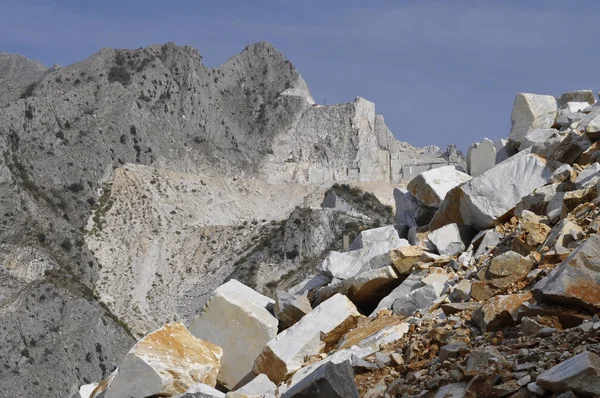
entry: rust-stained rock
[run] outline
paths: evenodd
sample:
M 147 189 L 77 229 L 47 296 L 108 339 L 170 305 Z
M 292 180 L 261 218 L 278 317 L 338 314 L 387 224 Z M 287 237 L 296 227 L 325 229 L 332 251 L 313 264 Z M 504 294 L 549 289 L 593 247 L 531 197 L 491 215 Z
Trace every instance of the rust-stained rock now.
M 221 348 L 213 344 L 194 337 L 181 323 L 172 323 L 164 326 L 160 329 L 144 337 L 130 350 L 118 368 L 107 382 L 100 383 L 90 397 L 94 397 L 103 392 L 102 398 L 144 397 L 151 396 L 169 396 L 177 394 L 182 394 L 193 385 L 201 383 L 214 387 L 217 381 L 217 375 L 220 369 L 223 352 Z
M 600 235 L 594 234 L 574 251 L 568 258 L 534 286 L 533 291 L 537 299 L 543 301 L 552 301 L 575 305 L 593 311 L 600 309 Z
M 582 204 L 586 204 L 596 198 L 597 192 L 595 186 L 587 188 L 566 192 L 563 197 L 562 201 L 561 218 L 566 218 L 568 214 Z
M 478 275 L 480 280 L 472 283 L 471 296 L 477 300 L 482 301 L 502 292 L 511 285 L 526 278 L 534 263 L 531 258 L 522 256 L 514 251 L 509 251 L 493 258 L 488 266 L 482 268 Z
M 518 309 L 524 302 L 533 301 L 533 297 L 530 292 L 518 294 L 497 296 L 490 299 L 486 302 L 478 309 L 473 313 L 473 320 L 483 332 L 499 329 L 506 326 L 512 326 L 518 319 Z
M 567 135 L 553 152 L 550 157 L 549 160 L 558 162 L 564 164 L 574 164 L 592 144 L 587 136 L 576 131 L 570 131 Z
M 349 330 L 355 325 L 360 314 L 353 303 L 346 297 L 340 294 L 336 294 L 322 303 L 298 322 L 269 341 L 266 346 L 256 360 L 253 369 L 256 374 L 265 373 L 274 383 L 279 383 L 292 373 L 301 368 L 306 357 L 318 354 L 326 345 L 336 342 Z
M 390 256 L 393 265 L 400 275 L 407 275 L 411 273 L 417 266 L 418 261 L 422 258 L 425 251 L 422 247 L 418 246 L 405 246 L 390 251 Z
M 593 144 L 587 149 L 583 152 L 577 164 L 579 164 L 583 166 L 591 164 L 600 161 L 600 141 L 598 141 Z

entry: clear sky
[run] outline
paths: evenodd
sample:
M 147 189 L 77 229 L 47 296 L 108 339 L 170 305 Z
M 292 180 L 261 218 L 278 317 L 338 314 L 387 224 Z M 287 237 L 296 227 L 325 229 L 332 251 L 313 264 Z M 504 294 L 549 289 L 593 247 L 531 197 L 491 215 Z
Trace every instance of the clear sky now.
M 49 65 L 56 63 L 64 65 L 82 60 L 103 47 L 133 48 L 170 41 L 199 48 L 207 66 L 217 66 L 252 42 L 269 40 L 294 63 L 307 82 L 316 101 L 327 104 L 352 101 L 357 95 L 376 102 L 376 107 L 398 139 L 420 146 L 433 144 L 444 147 L 455 142 L 463 151 L 471 143 L 486 137 L 496 139 L 508 136 L 512 103 L 517 91 L 557 95 L 575 89 L 597 89 L 600 64 L 598 24 L 600 1 L 509 0 L 379 1 L 333 0 L 238 1 L 165 0 L 0 0 L 0 52 L 19 53 Z

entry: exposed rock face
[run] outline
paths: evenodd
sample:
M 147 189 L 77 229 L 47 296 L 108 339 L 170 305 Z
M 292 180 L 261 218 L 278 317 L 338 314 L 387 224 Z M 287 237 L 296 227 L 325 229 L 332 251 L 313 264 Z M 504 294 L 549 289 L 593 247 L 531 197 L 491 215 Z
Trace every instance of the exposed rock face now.
M 268 341 L 277 335 L 278 329 L 278 321 L 267 308 L 272 308 L 275 302 L 250 288 L 235 280 L 231 280 L 216 289 L 200 315 L 192 322 L 190 330 L 193 335 L 217 345 L 223 349 L 223 361 L 218 378 L 219 382 L 228 388 L 233 389 L 242 385 L 253 377 L 252 368 L 255 360 L 261 352 Z M 231 322 L 236 319 L 236 327 L 231 327 Z
M 592 310 L 600 310 L 600 272 L 598 262 L 600 258 L 600 236 L 595 234 L 590 237 L 580 246 L 560 265 L 547 276 L 536 284 L 533 289 L 534 294 L 542 300 L 556 301 L 574 304 Z
M 254 364 L 254 372 L 258 374 L 264 373 L 274 382 L 279 383 L 287 376 L 301 367 L 306 356 L 318 354 L 325 345 L 327 341 L 338 337 L 354 325 L 359 314 L 355 306 L 344 295 L 336 294 L 321 304 L 295 324 L 278 335 L 268 343 Z
M 104 48 L 86 60 L 67 67 L 49 69 L 14 55 L 0 57 L 0 154 L 0 218 L 13 227 L 0 230 L 2 258 L 10 259 L 10 267 L 1 266 L 2 303 L 24 303 L 18 295 L 67 280 L 74 297 L 58 287 L 65 302 L 98 295 L 106 310 L 93 306 L 94 318 L 104 319 L 80 345 L 67 345 L 75 357 L 85 357 L 96 342 L 104 346 L 103 371 L 97 363 L 80 365 L 81 373 L 76 378 L 69 361 L 62 361 L 51 371 L 67 375 L 55 392 L 64 397 L 87 380 L 104 378 L 131 343 L 122 341 L 123 330 L 113 342 L 102 337 L 114 333 L 111 315 L 138 338 L 174 319 L 190 321 L 215 288 L 234 273 L 265 291 L 268 283 L 293 284 L 312 271 L 325 249 L 336 248 L 346 224 L 357 219 L 340 212 L 312 211 L 309 225 L 297 226 L 289 241 L 280 238 L 284 231 L 268 222 L 283 219 L 312 192 L 311 207 L 322 200 L 320 183 L 336 181 L 382 183 L 400 180 L 403 164 L 447 162 L 448 156 L 461 160 L 453 151 L 419 149 L 395 140 L 372 103 L 362 99 L 329 107 L 314 106 L 309 90 L 294 66 L 267 42 L 251 45 L 216 69 L 206 68 L 198 51 L 170 43 L 134 50 Z M 9 394 L 20 395 L 14 388 L 27 388 L 30 395 L 44 395 L 46 383 L 24 385 L 19 379 L 30 372 L 45 377 L 44 363 L 36 361 L 29 365 L 19 364 L 0 379 L 0 387 Z M 29 351 L 40 353 L 68 335 L 53 326 L 44 331 L 53 337 Z M 18 335 L 13 309 L 0 310 L 0 323 L 7 325 L 7 335 Z M 252 235 L 257 243 L 275 241 L 284 258 L 255 246 L 247 247 Z M 29 303 L 30 312 L 45 312 L 46 303 Z M 265 212 L 249 204 L 252 196 L 260 202 Z M 259 266 L 242 261 L 251 257 Z M 74 340 L 84 337 L 73 330 Z M 165 298 L 164 291 L 178 292 Z M 296 182 L 311 186 L 287 185 Z M 274 270 L 269 263 L 281 264 Z
M 46 66 L 39 62 L 30 60 L 23 56 L 18 54 L 0 53 L 0 78 L 1 78 L 10 83 L 21 86 L 33 83 L 41 79 L 48 70 Z
M 202 383 L 214 387 L 217 381 L 217 375 L 220 369 L 223 352 L 220 347 L 192 336 L 181 323 L 168 324 L 140 340 L 127 354 L 117 370 L 105 381 L 99 384 L 91 396 L 96 398 L 101 392 L 104 398 L 141 397 L 156 395 L 167 395 L 181 394 L 194 384 Z
M 447 194 L 439 210 L 434 217 L 430 224 L 430 228 L 434 230 L 453 222 L 459 224 L 470 225 L 479 231 L 494 226 L 495 222 L 509 211 L 526 195 L 530 193 L 535 189 L 545 184 L 552 174 L 552 170 L 547 166 L 545 160 L 535 155 L 526 154 L 513 157 L 494 167 L 483 174 L 452 190 Z

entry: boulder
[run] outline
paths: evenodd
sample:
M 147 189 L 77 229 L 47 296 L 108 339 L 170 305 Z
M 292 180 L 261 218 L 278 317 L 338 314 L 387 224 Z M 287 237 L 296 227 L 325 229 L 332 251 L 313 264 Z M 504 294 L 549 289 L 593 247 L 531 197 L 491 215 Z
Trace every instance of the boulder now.
M 574 164 L 592 144 L 590 140 L 587 136 L 576 131 L 570 131 L 567 135 L 552 151 L 546 158 L 551 162 L 556 162 L 560 164 Z
M 394 188 L 394 195 L 396 210 L 395 220 L 397 224 L 407 225 L 410 227 L 428 225 L 437 210 L 437 208 L 425 205 L 405 189 L 399 188 Z
M 227 394 L 225 398 L 274 398 L 277 394 L 277 387 L 265 374 L 260 374 L 251 381 L 242 387 L 235 391 Z
M 496 155 L 495 164 L 500 163 L 505 160 L 517 153 L 517 150 L 513 146 L 508 144 L 508 140 L 504 139 L 500 139 L 494 142 L 494 146 L 496 150 Z
M 485 300 L 505 290 L 514 283 L 526 278 L 534 263 L 529 257 L 524 257 L 513 251 L 508 251 L 493 258 L 487 266 L 482 267 L 478 274 L 479 280 L 472 283 L 471 292 L 471 296 L 479 301 Z
M 370 242 L 367 247 L 363 247 L 355 250 L 344 252 L 331 251 L 318 267 L 319 271 L 329 277 L 340 279 L 348 279 L 353 277 L 362 272 L 382 267 L 391 264 L 390 250 L 398 248 L 410 246 L 407 240 L 398 238 L 396 233 L 396 237 L 388 241 Z M 386 227 L 391 229 L 395 231 L 394 227 Z
M 214 387 L 217 381 L 217 375 L 220 369 L 223 352 L 221 348 L 211 343 L 197 338 L 190 334 L 182 323 L 173 323 L 164 325 L 161 329 L 147 335 L 134 345 L 109 380 L 101 382 L 94 392 L 94 396 L 102 392 L 104 398 L 140 397 L 153 396 L 168 396 L 185 393 L 187 389 L 193 385 L 201 383 Z
M 570 243 L 582 239 L 584 235 L 581 227 L 567 219 L 560 220 L 560 222 L 553 226 L 544 244 L 544 246 L 552 250 L 557 244 L 563 247 L 568 247 Z
M 429 227 L 432 231 L 451 223 L 464 224 L 469 225 L 478 230 L 488 229 L 494 226 L 497 220 L 509 213 L 522 198 L 547 183 L 552 171 L 546 164 L 545 160 L 535 155 L 527 154 L 515 156 L 497 165 L 483 174 L 454 189 L 448 193 L 440 208 L 431 222 Z
M 182 395 L 178 398 L 225 398 L 225 394 L 219 391 L 212 387 L 205 384 L 196 384 L 191 387 Z
M 326 285 L 331 282 L 332 278 L 329 276 L 324 275 L 319 273 L 308 277 L 296 285 L 295 285 L 288 289 L 288 292 L 295 295 L 302 295 L 306 294 L 311 291 L 317 289 Z
M 551 176 L 549 180 L 550 184 L 561 183 L 566 181 L 570 181 L 573 174 L 573 170 L 571 166 L 567 164 L 563 164 L 554 171 Z
M 407 241 L 400 239 L 394 226 L 385 226 L 383 227 L 375 228 L 363 231 L 358 235 L 352 243 L 349 249 L 351 251 L 366 248 L 382 243 L 388 243 L 395 247 L 399 247 L 405 244 Z
M 407 187 L 410 193 L 416 197 L 420 201 L 428 206 L 435 207 L 439 207 L 448 192 L 453 188 L 471 179 L 469 175 L 459 171 L 453 166 L 445 166 L 422 172 L 410 181 Z
M 450 302 L 461 302 L 468 301 L 471 296 L 472 282 L 467 279 L 463 279 L 451 289 L 449 296 Z
M 392 261 L 392 264 L 400 275 L 407 275 L 411 273 L 415 268 L 419 260 L 422 259 L 425 251 L 421 246 L 407 246 L 394 249 L 390 252 L 390 257 Z
M 321 205 L 322 208 L 330 208 L 350 213 L 356 212 L 356 210 L 341 196 L 333 189 L 330 189 L 327 193 Z
M 330 251 L 318 267 L 318 270 L 330 278 L 345 279 L 350 278 L 360 272 L 363 268 L 368 259 L 363 259 L 361 255 L 364 251 L 358 250 L 347 252 Z
M 531 193 L 523 198 L 516 206 L 514 210 L 514 215 L 521 217 L 522 213 L 527 210 L 539 215 L 545 215 L 547 211 L 547 207 L 548 203 L 556 193 L 559 184 L 548 184 L 550 185 L 543 186 L 536 189 Z
M 521 144 L 524 140 L 527 133 L 533 130 L 551 128 L 554 124 L 558 114 L 557 102 L 553 96 L 524 93 L 518 93 L 512 107 L 511 120 L 512 124 L 511 131 L 509 136 L 510 140 Z
M 467 151 L 467 171 L 470 176 L 475 177 L 492 168 L 496 163 L 496 149 L 493 142 L 487 138 L 485 138 L 480 142 L 472 144 Z
M 284 398 L 301 397 L 305 398 L 312 397 L 343 398 L 359 398 L 359 393 L 354 381 L 354 370 L 349 360 L 339 363 L 328 362 L 322 365 L 309 375 L 292 386 L 280 397 Z
M 492 331 L 500 329 L 507 326 L 512 326 L 518 321 L 518 308 L 524 303 L 534 301 L 530 292 L 518 294 L 498 296 L 489 299 L 474 312 L 472 319 L 478 326 L 482 332 Z
M 557 104 L 560 109 L 567 107 L 569 102 L 584 102 L 589 105 L 592 105 L 596 103 L 596 100 L 592 91 L 590 90 L 575 90 L 577 91 L 568 92 L 560 95 L 557 99 Z
M 532 147 L 537 144 L 542 144 L 551 140 L 559 135 L 559 131 L 555 129 L 536 129 L 528 132 L 521 142 L 519 149 L 521 151 L 527 148 Z
M 192 323 L 190 330 L 193 335 L 218 345 L 223 348 L 224 353 L 223 362 L 218 378 L 220 383 L 231 389 L 244 384 L 253 376 L 252 369 L 254 362 L 265 346 L 278 332 L 278 321 L 267 308 L 272 308 L 274 301 L 235 280 L 230 280 L 215 290 L 202 312 Z M 231 326 L 234 319 L 236 327 Z
M 355 324 L 360 314 L 353 303 L 346 297 L 340 294 L 336 294 L 322 303 L 298 322 L 269 341 L 256 360 L 253 369 L 256 374 L 265 373 L 274 383 L 279 383 L 289 375 L 302 367 L 305 357 L 318 354 L 331 339 L 337 339 Z
M 592 235 L 582 244 L 563 262 L 533 287 L 533 292 L 539 301 L 548 301 L 564 303 L 574 305 L 593 311 L 600 309 L 600 234 Z
M 293 295 L 289 293 L 281 291 L 277 291 L 274 309 L 275 315 L 280 322 L 280 326 L 283 328 L 288 328 L 297 322 L 312 310 L 311 304 L 306 295 Z
M 600 160 L 600 141 L 596 141 L 588 148 L 583 152 L 577 163 L 582 166 L 586 166 L 592 163 L 599 162 Z M 600 135 L 600 130 L 599 133 Z
M 497 246 L 497 245 L 504 237 L 502 234 L 492 229 L 485 231 L 485 232 L 481 241 L 474 254 L 474 258 L 477 259 L 483 255 L 488 253 Z
M 423 286 L 422 280 L 428 275 L 427 271 L 417 271 L 408 276 L 404 281 L 384 298 L 381 300 L 376 308 L 369 316 L 372 317 L 376 316 L 378 312 L 384 309 L 391 309 L 395 301 L 410 294 L 410 292 L 418 288 Z
M 436 248 L 440 255 L 455 255 L 464 251 L 466 246 L 462 239 L 459 227 L 455 222 L 451 224 L 448 224 L 428 234 L 428 239 Z
M 363 272 L 350 279 L 344 280 L 345 289 L 345 293 L 352 302 L 361 307 L 367 306 L 374 301 L 373 306 L 394 288 L 398 285 L 398 275 L 393 266 L 387 266 Z
M 600 180 L 600 163 L 597 162 L 587 166 L 584 170 L 581 171 L 575 180 L 575 185 L 577 189 L 585 188 L 589 186 L 594 185 Z
M 572 391 L 581 396 L 597 397 L 600 396 L 600 357 L 592 352 L 583 352 L 541 373 L 536 379 L 536 383 L 546 390 L 556 393 L 560 393 L 568 391 Z
M 413 315 L 416 311 L 429 308 L 435 301 L 439 299 L 439 295 L 437 289 L 431 285 L 425 285 L 409 292 L 409 294 L 405 296 L 397 298 L 392 305 L 392 309 L 395 314 L 406 317 Z

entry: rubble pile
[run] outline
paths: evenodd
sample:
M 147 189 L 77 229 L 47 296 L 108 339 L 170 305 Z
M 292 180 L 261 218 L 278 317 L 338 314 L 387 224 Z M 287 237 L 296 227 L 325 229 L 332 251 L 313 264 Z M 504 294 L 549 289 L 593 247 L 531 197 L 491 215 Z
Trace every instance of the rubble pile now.
M 505 145 L 508 158 L 484 171 L 482 165 L 470 165 L 471 177 L 450 167 L 422 173 L 408 185 L 408 190 L 396 192 L 397 225 L 362 231 L 346 252 L 330 252 L 319 268 L 319 273 L 270 299 L 233 280 L 216 290 L 191 327 L 191 335 L 182 324 L 164 326 L 179 330 L 168 338 L 185 340 L 182 356 L 155 332 L 139 342 L 109 379 L 101 382 L 88 397 L 118 396 L 126 379 L 129 396 L 236 397 L 600 397 L 600 163 L 594 162 L 600 155 L 600 108 L 589 91 L 576 91 L 558 97 L 518 94 L 513 110 L 513 129 Z M 489 141 L 472 149 L 469 160 L 490 160 L 480 152 L 488 148 L 501 152 Z M 203 360 L 185 371 L 194 356 Z

